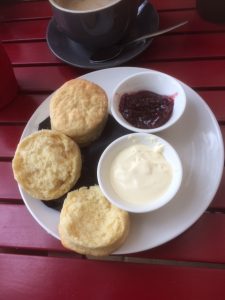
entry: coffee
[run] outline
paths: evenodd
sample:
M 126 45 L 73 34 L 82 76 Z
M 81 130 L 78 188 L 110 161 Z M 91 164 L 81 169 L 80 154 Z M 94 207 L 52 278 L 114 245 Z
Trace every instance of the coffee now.
M 83 11 L 99 9 L 107 6 L 117 2 L 119 0 L 55 0 L 56 3 L 60 6 L 67 9 L 74 10 Z

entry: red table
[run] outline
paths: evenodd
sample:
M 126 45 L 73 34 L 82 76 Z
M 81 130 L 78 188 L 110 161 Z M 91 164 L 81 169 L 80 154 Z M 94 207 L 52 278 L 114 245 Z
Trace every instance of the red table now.
M 0 6 L 0 38 L 11 60 L 20 89 L 18 96 L 11 104 L 0 111 L 0 300 L 49 299 L 138 299 L 225 299 L 225 175 L 213 201 L 197 222 L 177 238 L 161 246 L 144 252 L 127 255 L 112 256 L 102 259 L 88 258 L 65 250 L 60 243 L 41 228 L 32 217 L 24 205 L 12 173 L 11 162 L 16 147 L 26 123 L 36 109 L 46 98 L 52 92 L 67 80 L 84 74 L 90 71 L 66 65 L 51 54 L 45 41 L 46 28 L 51 16 L 51 10 L 47 1 L 39 1 L 21 2 L 12 1 Z M 223 136 L 225 132 L 225 24 L 215 24 L 205 21 L 198 16 L 195 7 L 195 0 L 151 0 L 159 12 L 161 28 L 189 19 L 188 25 L 167 35 L 156 38 L 148 49 L 139 56 L 125 65 L 149 68 L 165 72 L 180 79 L 199 93 L 209 105 L 218 120 Z

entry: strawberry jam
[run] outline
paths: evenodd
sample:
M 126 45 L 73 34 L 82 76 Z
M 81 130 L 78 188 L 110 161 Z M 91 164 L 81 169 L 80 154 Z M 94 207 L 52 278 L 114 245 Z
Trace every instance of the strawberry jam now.
M 122 115 L 126 121 L 135 127 L 143 129 L 150 129 L 159 127 L 166 123 L 170 118 L 172 114 L 174 105 L 174 99 L 171 97 L 157 94 L 153 92 L 143 90 L 145 91 L 140 91 L 133 93 L 128 94 L 128 93 L 123 94 L 120 100 L 119 106 L 119 110 Z

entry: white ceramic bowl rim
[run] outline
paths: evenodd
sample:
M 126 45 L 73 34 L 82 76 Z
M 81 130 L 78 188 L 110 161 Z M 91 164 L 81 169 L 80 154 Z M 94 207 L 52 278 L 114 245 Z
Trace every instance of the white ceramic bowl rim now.
M 186 105 L 186 96 L 183 88 L 181 84 L 178 80 L 171 76 L 167 74 L 157 71 L 150 70 L 138 73 L 129 76 L 119 83 L 114 89 L 111 104 L 111 111 L 113 116 L 119 124 L 130 130 L 135 132 L 146 133 L 153 133 L 161 131 L 173 125 L 182 115 L 185 109 Z M 143 129 L 135 127 L 126 121 L 118 110 L 118 106 L 119 100 L 122 94 L 128 92 L 133 92 L 145 89 L 163 95 L 173 96 L 175 95 L 173 112 L 171 118 L 164 124 L 156 128 L 148 129 Z
M 181 184 L 183 171 L 181 162 L 179 157 L 177 153 L 173 147 L 165 140 L 156 135 L 143 133 L 132 133 L 123 136 L 115 140 L 105 149 L 100 158 L 97 169 L 97 176 L 99 185 L 103 193 L 108 200 L 113 204 L 122 209 L 132 212 L 139 213 L 152 211 L 161 207 L 170 201 L 175 195 L 179 189 Z M 109 178 L 108 173 L 110 169 L 110 163 L 122 149 L 133 143 L 134 139 L 139 143 L 150 145 L 151 137 L 153 142 L 152 145 L 161 144 L 165 147 L 164 150 L 164 155 L 171 165 L 173 169 L 173 178 L 170 186 L 165 194 L 161 198 L 154 201 L 148 203 L 138 204 L 134 204 L 120 200 L 118 195 L 116 195 L 111 186 Z M 157 142 L 155 144 L 154 140 Z

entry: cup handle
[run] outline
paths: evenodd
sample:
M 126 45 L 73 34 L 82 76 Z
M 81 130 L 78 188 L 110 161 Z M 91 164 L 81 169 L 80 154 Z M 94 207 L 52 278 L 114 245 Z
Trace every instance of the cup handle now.
M 131 18 L 134 22 L 136 20 L 137 16 L 139 16 L 142 12 L 145 7 L 148 3 L 148 0 L 132 0 L 132 4 L 130 7 L 132 10 Z
M 145 7 L 148 3 L 148 0 L 139 0 L 138 2 L 138 6 L 137 15 L 141 14 L 141 13 Z

